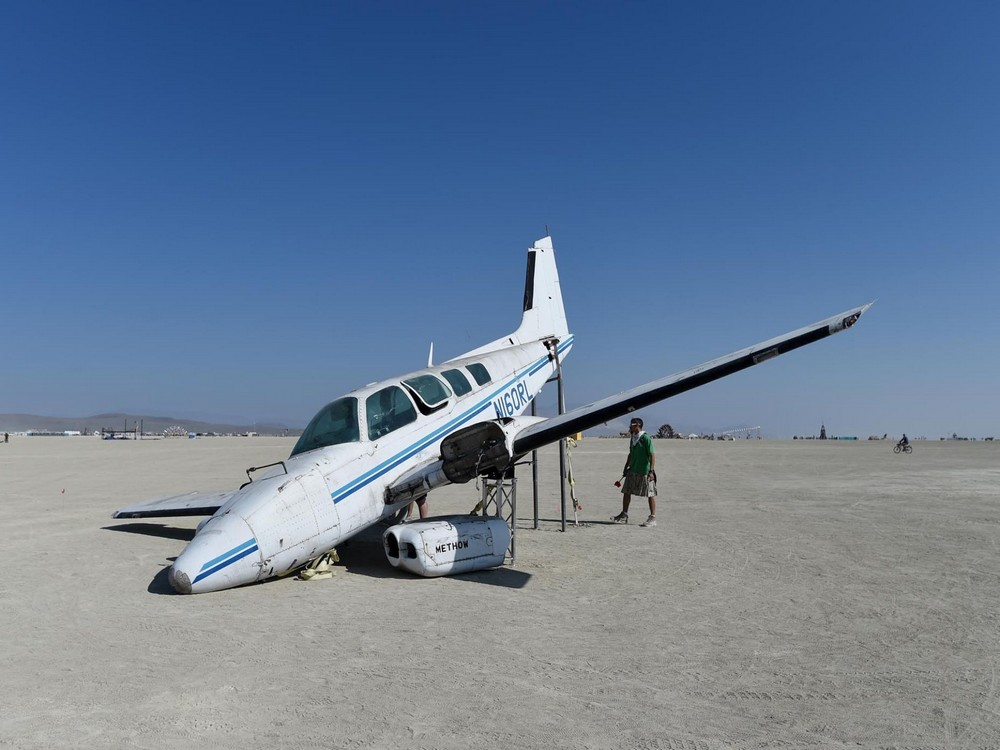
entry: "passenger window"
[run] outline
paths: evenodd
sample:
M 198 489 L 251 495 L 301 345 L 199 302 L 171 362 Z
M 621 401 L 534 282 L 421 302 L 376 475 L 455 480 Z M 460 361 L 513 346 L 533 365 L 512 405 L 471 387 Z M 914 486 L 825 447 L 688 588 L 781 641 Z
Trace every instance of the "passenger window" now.
M 467 368 L 479 385 L 485 385 L 491 381 L 491 377 L 486 368 L 481 363 L 474 363 L 467 366 Z
M 472 389 L 467 378 L 457 369 L 452 369 L 441 373 L 444 378 L 449 382 L 456 396 L 460 397 L 472 391 Z
M 367 415 L 368 437 L 372 440 L 377 439 L 416 420 L 417 416 L 414 406 L 403 390 L 398 386 L 393 385 L 385 388 L 373 394 L 366 399 L 365 407 Z
M 359 441 L 358 400 L 352 397 L 344 397 L 324 406 L 310 422 L 291 452 L 291 456 L 326 446 Z
M 445 403 L 451 395 L 446 385 L 439 379 L 431 375 L 422 375 L 403 381 L 404 385 L 412 389 L 420 401 L 430 409 Z

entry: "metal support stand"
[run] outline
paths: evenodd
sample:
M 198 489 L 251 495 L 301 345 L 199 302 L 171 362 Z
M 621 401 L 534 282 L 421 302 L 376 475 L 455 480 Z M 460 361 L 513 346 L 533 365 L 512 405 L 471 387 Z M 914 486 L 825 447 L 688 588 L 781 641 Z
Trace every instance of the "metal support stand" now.
M 560 415 L 565 413 L 565 401 L 561 363 L 558 354 L 558 342 L 554 339 L 546 342 L 551 355 L 556 365 L 556 374 L 548 379 L 546 383 L 555 381 L 557 385 L 558 411 Z M 561 531 L 566 532 L 566 489 L 567 469 L 566 442 L 563 438 L 559 443 L 560 478 L 561 520 Z M 534 528 L 539 529 L 537 451 L 532 452 L 534 507 Z M 534 398 L 531 403 L 532 415 L 536 415 L 535 402 Z
M 506 555 L 511 565 L 515 564 L 516 510 L 516 487 L 517 481 L 512 467 L 500 477 L 487 477 L 482 480 L 482 515 L 502 518 L 507 523 L 510 530 L 510 543 Z
M 538 450 L 533 450 L 531 454 L 532 474 L 533 503 L 534 517 L 534 524 L 533 528 L 537 531 L 540 527 L 539 522 L 539 500 L 538 477 Z M 537 412 L 536 403 L 536 399 L 532 399 L 531 404 L 531 416 L 536 416 Z
M 560 484 L 561 516 L 561 531 L 566 532 L 566 479 L 567 475 L 566 468 L 567 459 L 566 454 L 566 441 L 564 437 L 559 442 Z M 558 413 L 561 415 L 565 413 L 565 401 L 562 370 L 557 347 L 553 344 L 553 350 L 555 355 L 558 403 Z

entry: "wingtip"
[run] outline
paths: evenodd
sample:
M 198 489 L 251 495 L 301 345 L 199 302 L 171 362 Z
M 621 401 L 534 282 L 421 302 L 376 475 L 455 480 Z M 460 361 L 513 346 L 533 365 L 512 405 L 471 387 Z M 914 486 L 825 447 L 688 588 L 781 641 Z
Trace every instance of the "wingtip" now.
M 845 315 L 845 319 L 848 317 L 853 317 L 855 321 L 867 312 L 874 303 L 874 301 L 872 301 L 855 308 L 851 311 Z
M 874 303 L 873 301 L 853 309 L 835 317 L 829 328 L 831 333 L 835 333 L 852 327 L 860 318 Z
M 875 304 L 876 300 L 873 300 L 861 306 L 858 309 L 857 315 L 859 317 L 863 315 Z

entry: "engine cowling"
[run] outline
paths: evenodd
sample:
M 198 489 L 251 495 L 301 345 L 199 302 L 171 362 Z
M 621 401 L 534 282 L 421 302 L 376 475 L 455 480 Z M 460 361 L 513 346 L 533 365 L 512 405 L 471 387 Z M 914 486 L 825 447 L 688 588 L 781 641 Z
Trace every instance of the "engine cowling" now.
M 494 472 L 501 473 L 507 469 L 516 457 L 513 453 L 514 438 L 523 428 L 544 420 L 539 417 L 516 417 L 473 424 L 454 432 L 443 439 L 441 445 L 442 471 L 451 483 L 465 483 L 478 476 Z
M 384 501 L 387 505 L 415 499 L 438 487 L 451 483 L 459 484 L 468 482 L 477 476 L 504 472 L 518 456 L 512 454 L 514 439 L 521 430 L 545 419 L 538 417 L 516 417 L 473 424 L 451 433 L 441 441 L 441 458 L 410 473 L 386 489 Z

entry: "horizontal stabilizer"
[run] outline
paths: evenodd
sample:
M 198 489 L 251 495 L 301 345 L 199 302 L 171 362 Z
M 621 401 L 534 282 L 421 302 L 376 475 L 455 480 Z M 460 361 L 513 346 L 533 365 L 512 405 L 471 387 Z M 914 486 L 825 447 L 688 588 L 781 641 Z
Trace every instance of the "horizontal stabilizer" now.
M 162 497 L 146 501 L 120 509 L 113 513 L 112 517 L 120 519 L 170 517 L 195 516 L 212 515 L 228 500 L 234 495 L 237 490 L 225 491 L 227 492 L 211 493 L 192 492 L 182 495 Z
M 513 445 L 515 455 L 520 456 L 547 444 L 687 391 L 819 340 L 852 326 L 871 305 L 869 303 L 824 320 L 697 366 L 570 411 L 526 428 L 516 435 Z

